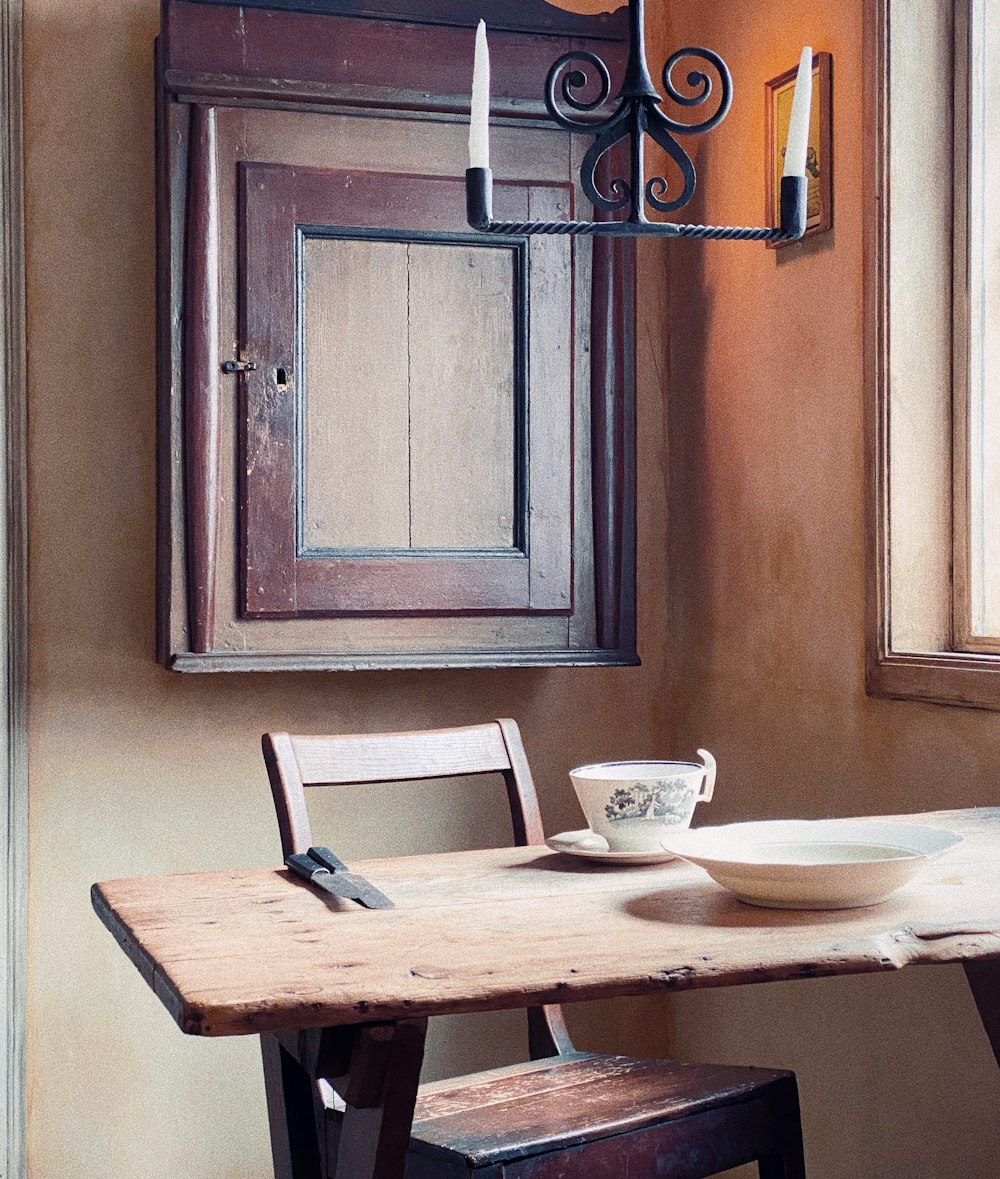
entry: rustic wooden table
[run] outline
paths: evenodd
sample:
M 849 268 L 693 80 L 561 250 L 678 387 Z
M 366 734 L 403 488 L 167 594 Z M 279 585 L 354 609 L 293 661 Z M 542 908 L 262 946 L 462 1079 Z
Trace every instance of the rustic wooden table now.
M 317 892 L 283 870 L 254 869 L 113 881 L 93 886 L 94 909 L 185 1033 L 206 1036 L 261 1034 L 301 1064 L 301 1079 L 284 1071 L 287 1102 L 311 1101 L 309 1076 L 342 1077 L 336 1087 L 348 1100 L 345 1128 L 336 1173 L 355 1179 L 399 1175 L 412 1113 L 427 1016 L 724 985 L 893 970 L 912 964 L 963 963 L 994 1052 L 1000 1064 L 1000 808 L 899 816 L 907 821 L 945 827 L 964 835 L 964 843 L 927 866 L 920 879 L 878 907 L 805 913 L 746 907 L 693 866 L 677 861 L 660 866 L 614 870 L 532 847 L 379 860 L 352 865 L 397 902 L 392 910 L 371 911 Z M 316 1146 L 289 1140 L 287 1176 L 305 1175 Z

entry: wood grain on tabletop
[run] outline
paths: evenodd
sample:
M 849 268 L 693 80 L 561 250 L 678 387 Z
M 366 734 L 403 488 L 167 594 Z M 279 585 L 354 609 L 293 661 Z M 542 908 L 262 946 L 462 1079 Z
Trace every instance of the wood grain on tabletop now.
M 709 986 L 899 969 L 907 964 L 1000 958 L 1000 892 L 995 888 L 1000 858 L 1000 808 L 907 816 L 906 820 L 944 826 L 965 836 L 965 843 L 926 866 L 920 879 L 880 906 L 852 910 L 809 912 L 763 910 L 743 905 L 695 867 L 679 861 L 624 871 L 595 867 L 534 847 L 381 860 L 352 864 L 397 902 L 393 910 L 373 911 L 321 894 L 281 870 L 256 869 L 122 880 L 94 885 L 94 908 L 184 1032 L 214 1036 L 303 1028 Z

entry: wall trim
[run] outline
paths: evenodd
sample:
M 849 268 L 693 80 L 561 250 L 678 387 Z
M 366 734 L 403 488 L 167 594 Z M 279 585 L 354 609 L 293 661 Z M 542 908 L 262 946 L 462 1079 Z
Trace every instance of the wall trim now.
M 2 339 L 0 350 L 0 385 L 3 401 L 3 427 L 0 431 L 0 552 L 5 576 L 0 577 L 0 618 L 4 631 L 0 645 L 0 678 L 4 723 L 0 724 L 0 775 L 5 783 L 5 803 L 2 809 L 3 882 L 5 886 L 4 923 L 0 977 L 0 1078 L 5 1116 L 0 1179 L 26 1178 L 26 1097 L 25 1064 L 28 804 L 26 735 L 27 596 L 25 309 L 23 212 L 22 67 L 22 0 L 0 0 L 0 284 Z

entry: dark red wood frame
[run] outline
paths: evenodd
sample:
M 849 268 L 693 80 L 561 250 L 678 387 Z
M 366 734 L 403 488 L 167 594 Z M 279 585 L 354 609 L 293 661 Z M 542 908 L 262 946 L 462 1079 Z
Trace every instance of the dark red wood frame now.
M 462 234 L 486 248 L 504 248 L 504 241 L 473 236 L 460 219 L 465 188 L 459 179 L 439 177 L 392 176 L 251 162 L 242 165 L 241 350 L 258 363 L 245 382 L 241 510 L 244 565 L 243 610 L 248 617 L 285 617 L 371 614 L 568 613 L 572 607 L 572 483 L 562 478 L 529 488 L 533 514 L 549 523 L 549 535 L 567 552 L 546 564 L 561 577 L 532 577 L 535 541 L 525 502 L 522 507 L 524 547 L 492 553 L 365 553 L 307 554 L 299 551 L 296 534 L 297 497 L 296 464 L 287 459 L 297 448 L 299 398 L 275 386 L 275 368 L 291 369 L 298 327 L 295 321 L 297 276 L 296 231 L 301 226 Z M 568 305 L 561 323 L 546 322 L 537 329 L 545 337 L 535 345 L 568 355 L 572 348 L 572 326 Z M 540 389 L 534 398 L 529 387 L 519 391 L 539 419 L 556 411 L 551 390 Z M 527 325 L 531 278 L 527 290 L 518 291 L 516 317 Z M 523 214 L 527 216 L 529 191 L 552 187 L 524 182 L 504 187 L 523 190 Z

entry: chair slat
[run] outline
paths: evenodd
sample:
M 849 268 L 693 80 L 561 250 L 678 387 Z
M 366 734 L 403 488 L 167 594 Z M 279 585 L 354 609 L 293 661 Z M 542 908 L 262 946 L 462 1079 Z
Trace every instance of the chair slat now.
M 309 786 L 430 779 L 510 770 L 511 764 L 501 730 L 494 724 L 446 730 L 367 735 L 293 736 L 292 741 L 303 784 Z

